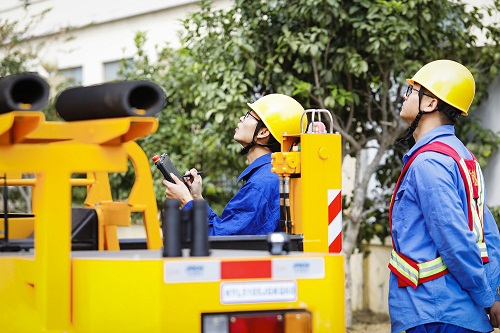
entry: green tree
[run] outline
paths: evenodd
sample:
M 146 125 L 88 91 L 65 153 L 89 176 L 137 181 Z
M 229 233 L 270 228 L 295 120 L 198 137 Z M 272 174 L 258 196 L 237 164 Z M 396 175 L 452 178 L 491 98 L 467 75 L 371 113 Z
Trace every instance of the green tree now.
M 44 17 L 49 10 L 31 16 L 25 24 L 18 21 L 0 18 L 0 77 L 25 72 L 31 69 L 36 62 L 39 51 L 43 48 L 44 44 L 40 42 L 36 43 L 27 43 L 34 28 Z M 26 8 L 29 4 L 26 0 L 25 6 Z
M 347 262 L 359 242 L 361 226 L 371 222 L 387 221 L 388 196 L 399 171 L 399 157 L 409 146 L 394 144 L 408 127 L 398 118 L 406 79 L 427 62 L 444 58 L 458 61 L 470 68 L 476 78 L 477 90 L 472 112 L 486 95 L 486 87 L 499 72 L 500 60 L 498 23 L 483 23 L 483 18 L 500 6 L 500 0 L 494 0 L 488 9 L 465 5 L 462 1 L 431 0 L 349 0 L 287 0 L 251 1 L 235 0 L 234 6 L 228 11 L 214 10 L 209 1 L 202 1 L 199 10 L 183 21 L 184 28 L 180 33 L 181 47 L 175 50 L 161 47 L 160 63 L 152 64 L 141 50 L 146 40 L 144 34 L 138 36 L 138 68 L 130 67 L 126 77 L 149 78 L 165 87 L 168 101 L 165 112 L 160 114 L 160 132 L 142 142 L 146 150 L 168 150 L 184 167 L 193 165 L 208 171 L 207 184 L 211 199 L 223 198 L 221 191 L 234 190 L 234 183 L 228 182 L 242 169 L 242 159 L 237 155 L 238 145 L 231 140 L 238 117 L 245 112 L 245 103 L 270 92 L 293 95 L 307 108 L 326 108 L 332 112 L 334 130 L 343 135 L 343 156 L 349 155 L 355 159 L 354 192 L 344 200 L 344 250 Z M 488 133 L 477 126 L 477 120 L 461 119 L 465 141 L 471 142 L 470 148 L 482 158 L 487 158 L 499 143 L 496 136 L 485 142 Z M 346 271 L 346 298 L 347 324 L 351 325 L 350 273 Z M 380 224 L 367 239 L 378 233 L 382 237 L 387 228 Z M 487 44 L 480 45 L 477 35 L 478 31 L 489 39 Z M 375 195 L 371 195 L 369 183 L 374 178 L 376 184 Z
M 160 124 L 158 132 L 138 141 L 149 157 L 163 152 L 167 152 L 181 173 L 193 166 L 205 172 L 203 183 L 204 189 L 204 196 L 211 204 L 214 210 L 220 212 L 237 189 L 236 178 L 244 167 L 245 159 L 238 154 L 239 145 L 231 139 L 239 117 L 244 111 L 246 97 L 251 93 L 247 90 L 252 82 L 243 77 L 244 72 L 234 64 L 222 62 L 218 68 L 212 68 L 202 62 L 204 55 L 200 54 L 201 50 L 191 45 L 187 45 L 175 50 L 167 46 L 157 49 L 160 55 L 158 63 L 152 63 L 144 49 L 147 40 L 145 32 L 139 32 L 135 39 L 137 54 L 134 63 L 123 61 L 121 77 L 128 79 L 145 79 L 150 80 L 164 87 L 167 97 L 165 109 L 158 116 Z M 164 199 L 164 188 L 161 183 L 162 175 L 152 166 L 158 203 L 162 203 Z M 210 13 L 209 5 L 204 4 L 206 13 Z M 204 76 L 208 81 L 199 79 Z M 220 82 L 208 82 L 216 79 Z M 191 37 L 183 37 L 187 41 Z M 224 15 L 222 11 L 217 15 Z

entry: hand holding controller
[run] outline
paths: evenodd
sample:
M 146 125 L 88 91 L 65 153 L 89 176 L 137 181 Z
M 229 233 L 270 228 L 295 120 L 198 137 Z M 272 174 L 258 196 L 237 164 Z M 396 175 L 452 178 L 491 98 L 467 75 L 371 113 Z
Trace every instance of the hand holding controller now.
M 189 188 L 189 187 L 184 178 L 173 165 L 170 159 L 166 153 L 164 153 L 160 155 L 156 155 L 152 157 L 152 160 L 156 166 L 160 171 L 163 175 L 166 180 L 172 183 L 176 183 L 175 182 L 170 175 L 170 173 L 172 173 L 180 180 Z

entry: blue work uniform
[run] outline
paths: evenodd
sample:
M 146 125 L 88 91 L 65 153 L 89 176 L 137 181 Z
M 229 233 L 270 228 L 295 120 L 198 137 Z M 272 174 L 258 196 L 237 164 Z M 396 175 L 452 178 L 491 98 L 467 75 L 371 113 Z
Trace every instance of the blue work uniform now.
M 500 283 L 499 253 L 500 239 L 498 228 L 488 208 L 485 206 L 484 228 L 485 238 L 490 262 L 484 265 L 474 235 L 469 226 L 467 192 L 457 164 L 451 157 L 435 152 L 424 152 L 416 157 L 403 179 L 395 196 L 392 214 L 392 234 L 395 250 L 403 254 L 416 262 L 425 262 L 441 256 L 450 273 L 438 278 L 421 284 L 414 290 L 411 286 L 399 288 L 397 276 L 391 272 L 389 287 L 389 311 L 391 319 L 391 332 L 398 333 L 413 327 L 429 323 L 442 323 L 454 325 L 478 332 L 490 332 L 494 329 L 490 324 L 485 308 L 490 307 L 497 298 L 495 290 Z M 461 157 L 471 159 L 471 154 L 456 136 L 452 125 L 444 125 L 433 129 L 424 135 L 402 159 L 405 164 L 420 147 L 435 141 L 440 141 L 454 148 Z
M 221 236 L 226 235 L 264 235 L 278 230 L 279 214 L 280 210 L 279 199 L 279 176 L 271 171 L 271 152 L 258 158 L 249 165 L 239 176 L 238 181 L 246 181 L 243 185 L 225 207 L 220 218 L 207 204 L 208 214 L 209 235 Z M 191 209 L 191 201 L 185 205 L 184 209 Z

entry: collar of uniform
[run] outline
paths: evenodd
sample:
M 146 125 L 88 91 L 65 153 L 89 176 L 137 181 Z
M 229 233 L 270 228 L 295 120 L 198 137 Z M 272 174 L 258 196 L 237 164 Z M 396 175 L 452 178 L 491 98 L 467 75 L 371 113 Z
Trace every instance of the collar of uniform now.
M 405 164 L 411 157 L 415 152 L 423 146 L 431 142 L 435 141 L 439 138 L 446 136 L 451 136 L 455 135 L 455 129 L 453 125 L 443 125 L 435 128 L 426 133 L 403 157 L 403 163 Z
M 270 163 L 271 163 L 271 153 L 268 153 L 258 158 L 254 161 L 242 172 L 238 178 L 238 182 L 243 179 L 247 181 L 248 177 L 252 171 L 258 168 L 263 165 Z

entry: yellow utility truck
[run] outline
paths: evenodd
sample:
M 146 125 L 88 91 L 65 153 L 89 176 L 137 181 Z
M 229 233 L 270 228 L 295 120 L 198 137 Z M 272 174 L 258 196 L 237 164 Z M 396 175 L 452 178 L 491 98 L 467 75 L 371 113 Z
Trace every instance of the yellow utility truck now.
M 286 222 L 284 232 L 261 236 L 194 237 L 190 242 L 180 242 L 180 253 L 173 255 L 169 251 L 179 239 L 169 236 L 169 226 L 179 211 L 171 208 L 160 219 L 153 189 L 152 164 L 135 140 L 155 132 L 159 124 L 154 115 L 162 109 L 165 97 L 161 89 L 149 81 L 121 82 L 98 86 L 73 88 L 60 93 L 55 108 L 64 121 L 47 121 L 41 111 L 48 98 L 48 85 L 40 76 L 26 73 L 0 79 L 0 187 L 3 191 L 4 209 L 0 217 L 0 333 L 54 333 L 201 332 L 205 333 L 268 332 L 298 333 L 345 332 L 344 315 L 344 259 L 341 253 L 341 137 L 330 130 L 322 133 L 315 128 L 328 112 L 310 109 L 304 114 L 309 124 L 301 133 L 286 133 L 281 153 L 273 154 L 273 170 L 280 176 L 283 186 L 282 207 Z M 126 201 L 113 201 L 108 174 L 126 171 L 130 160 L 134 168 L 135 182 Z M 32 214 L 9 214 L 7 202 L 8 190 L 13 186 L 29 186 L 32 191 Z M 130 226 L 131 214 L 141 214 L 147 236 L 143 242 L 128 243 L 118 238 L 117 226 Z M 72 207 L 72 189 L 75 185 L 87 188 L 85 207 Z M 199 217 L 193 216 L 193 229 L 203 216 L 203 211 Z

